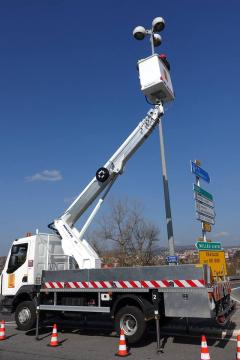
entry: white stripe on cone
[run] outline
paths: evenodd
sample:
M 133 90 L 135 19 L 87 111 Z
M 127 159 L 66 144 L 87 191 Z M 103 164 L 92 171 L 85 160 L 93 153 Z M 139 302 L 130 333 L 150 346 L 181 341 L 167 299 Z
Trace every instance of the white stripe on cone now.
M 119 350 L 121 351 L 122 350 L 126 350 L 126 345 L 119 345 Z
M 5 335 L 5 323 L 3 322 L 1 322 L 0 327 L 0 337 L 4 337 Z
M 239 339 L 239 335 L 237 338 L 237 348 L 236 360 L 240 360 L 240 341 L 238 339 Z
M 210 357 L 209 353 L 202 353 L 201 356 L 201 360 L 210 360 Z

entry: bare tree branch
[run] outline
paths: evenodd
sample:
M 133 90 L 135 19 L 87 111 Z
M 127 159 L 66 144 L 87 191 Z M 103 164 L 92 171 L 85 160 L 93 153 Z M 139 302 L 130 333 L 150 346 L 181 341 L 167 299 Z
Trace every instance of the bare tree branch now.
M 153 248 L 159 237 L 159 229 L 145 218 L 144 219 L 142 206 L 137 202 L 126 200 L 112 200 L 110 204 L 110 210 L 108 214 L 100 218 L 98 229 L 91 234 L 92 240 L 92 244 L 99 254 L 105 258 L 104 253 L 104 248 L 109 244 L 111 245 L 114 256 L 117 260 L 119 266 L 146 265 L 152 265 L 155 263 L 154 258 Z

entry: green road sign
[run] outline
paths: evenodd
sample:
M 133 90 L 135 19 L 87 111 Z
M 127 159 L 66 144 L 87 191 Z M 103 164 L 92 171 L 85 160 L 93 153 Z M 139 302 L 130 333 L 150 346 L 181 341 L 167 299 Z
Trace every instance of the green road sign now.
M 209 193 L 200 187 L 195 184 L 194 185 L 194 191 L 208 199 L 212 201 L 213 199 L 213 198 L 212 194 Z
M 201 242 L 197 242 L 195 245 L 198 250 L 207 250 L 212 251 L 216 250 L 217 251 L 222 250 L 221 243 L 217 242 L 205 242 L 199 241 Z

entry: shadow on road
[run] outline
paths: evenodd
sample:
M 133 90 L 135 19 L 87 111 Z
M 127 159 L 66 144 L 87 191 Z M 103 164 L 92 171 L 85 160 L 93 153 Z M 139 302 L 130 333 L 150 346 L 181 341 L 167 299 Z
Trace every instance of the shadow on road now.
M 236 322 L 233 320 L 223 329 L 219 326 L 216 323 L 204 320 L 194 319 L 189 322 L 190 328 L 189 327 L 190 332 L 188 333 L 186 328 L 184 319 L 172 319 L 165 322 L 161 329 L 161 347 L 164 349 L 170 338 L 175 343 L 200 345 L 201 341 L 201 335 L 206 335 L 209 346 L 214 346 L 218 348 L 225 348 L 233 335 L 233 331 L 238 327 Z M 118 338 L 119 337 L 114 330 L 113 322 L 104 322 L 104 329 L 103 326 L 103 322 L 93 318 L 70 321 L 65 318 L 60 317 L 58 318 L 55 317 L 42 322 L 39 328 L 39 340 L 43 340 L 51 334 L 53 324 L 57 322 L 58 332 L 69 334 L 73 333 L 85 336 L 111 337 Z M 153 323 L 148 327 L 148 331 L 146 335 L 140 343 L 132 346 L 132 348 L 140 348 L 156 342 L 156 335 L 155 324 Z M 36 330 L 34 329 L 26 332 L 26 335 L 31 336 L 35 336 Z M 221 330 L 227 330 L 227 334 L 222 338 Z M 216 331 L 220 331 L 218 336 Z
M 13 334 L 8 336 L 6 336 L 6 340 L 7 340 L 13 337 L 17 336 L 17 333 Z

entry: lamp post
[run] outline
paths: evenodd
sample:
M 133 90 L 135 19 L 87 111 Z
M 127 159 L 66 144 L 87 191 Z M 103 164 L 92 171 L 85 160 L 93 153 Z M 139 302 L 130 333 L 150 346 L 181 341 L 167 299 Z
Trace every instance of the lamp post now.
M 167 231 L 169 250 L 169 256 L 175 256 L 173 229 L 170 201 L 168 182 L 165 153 L 164 140 L 162 124 L 162 118 L 160 118 L 159 123 L 160 152 L 162 166 L 163 186 L 165 205 L 166 220 L 167 226 Z M 153 19 L 151 29 L 146 29 L 142 26 L 138 26 L 134 28 L 133 33 L 134 38 L 138 40 L 143 40 L 146 35 L 150 36 L 151 50 L 153 56 L 155 52 L 154 49 L 162 43 L 162 39 L 158 32 L 161 32 L 165 27 L 165 20 L 161 17 L 157 17 Z

